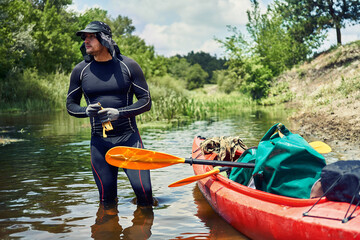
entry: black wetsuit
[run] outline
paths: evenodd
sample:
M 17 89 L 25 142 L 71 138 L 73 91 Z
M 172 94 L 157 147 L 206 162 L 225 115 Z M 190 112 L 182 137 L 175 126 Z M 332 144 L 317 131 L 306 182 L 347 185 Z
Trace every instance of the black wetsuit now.
M 105 153 L 111 148 L 115 146 L 127 146 L 144 148 L 136 125 L 135 116 L 151 109 L 151 100 L 149 90 L 142 71 L 139 65 L 133 60 L 124 56 L 119 56 L 119 58 L 104 62 L 98 62 L 94 60 L 90 62 L 82 61 L 75 67 L 71 75 L 69 89 L 67 99 L 67 110 L 70 115 L 81 118 L 87 117 L 86 112 L 86 107 L 80 107 L 80 101 L 83 94 L 87 104 L 101 103 L 102 108 L 115 108 L 119 110 L 119 118 L 111 122 L 114 129 L 106 132 L 107 138 L 103 138 L 101 121 L 96 117 L 90 117 L 92 131 L 91 144 L 91 164 L 94 177 L 99 190 L 100 200 L 105 206 L 112 207 L 115 203 L 117 196 L 117 180 L 118 168 L 110 165 L 105 160 Z M 137 197 L 137 203 L 140 205 L 150 205 L 153 203 L 150 176 L 149 170 L 137 170 L 123 169 L 128 177 Z M 133 97 L 135 94 L 137 101 L 133 104 Z

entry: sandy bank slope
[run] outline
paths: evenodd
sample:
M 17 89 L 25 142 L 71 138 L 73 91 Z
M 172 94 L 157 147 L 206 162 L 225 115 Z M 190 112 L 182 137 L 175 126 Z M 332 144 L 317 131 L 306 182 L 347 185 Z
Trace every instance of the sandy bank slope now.
M 293 125 L 293 129 L 303 135 L 314 136 L 321 139 L 329 144 L 336 150 L 345 154 L 345 158 L 360 159 L 360 51 L 360 40 L 320 55 L 313 60 L 282 75 L 279 80 L 289 83 L 290 89 L 296 96 L 290 104 L 300 109 L 291 118 Z

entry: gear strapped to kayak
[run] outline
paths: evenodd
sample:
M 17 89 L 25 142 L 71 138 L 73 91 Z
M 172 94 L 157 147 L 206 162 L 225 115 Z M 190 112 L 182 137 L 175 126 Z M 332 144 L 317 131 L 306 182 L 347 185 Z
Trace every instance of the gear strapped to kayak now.
M 360 203 L 360 160 L 350 160 L 348 161 L 339 161 L 328 165 L 323 168 L 321 173 L 321 177 L 318 182 L 323 193 L 321 197 L 327 196 L 325 197 L 332 201 L 346 202 L 350 203 L 349 207 L 342 221 L 344 223 L 351 219 L 353 214 Z M 308 211 L 304 213 L 304 216 L 309 216 L 308 212 L 309 213 L 312 209 L 318 202 L 316 202 Z M 356 204 L 356 205 L 352 212 L 348 215 L 352 204 Z
M 236 160 L 236 153 L 239 152 L 241 153 L 248 148 L 240 137 L 236 136 L 237 137 L 227 137 L 221 136 L 223 137 L 218 137 L 208 138 L 203 141 L 200 145 L 200 149 L 201 149 L 203 153 L 207 154 L 216 153 L 218 157 L 216 157 L 220 160 L 225 161 L 232 161 Z
M 283 124 L 279 123 L 271 127 L 261 140 L 257 148 L 250 148 L 241 155 L 237 162 L 255 163 L 255 167 L 253 171 L 249 169 L 233 168 L 229 177 L 232 180 L 240 183 L 244 185 L 248 185 L 251 178 L 253 178 L 256 188 L 263 191 L 280 195 L 298 198 L 310 198 L 310 194 L 312 186 L 320 177 L 321 170 L 326 164 L 324 157 L 305 141 L 300 135 L 291 133 Z

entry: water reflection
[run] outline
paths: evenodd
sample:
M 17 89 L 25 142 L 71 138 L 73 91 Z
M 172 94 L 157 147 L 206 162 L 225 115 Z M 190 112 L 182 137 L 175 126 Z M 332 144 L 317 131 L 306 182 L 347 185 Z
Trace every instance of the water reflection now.
M 125 173 L 120 170 L 118 180 L 119 213 L 115 216 L 105 216 L 98 207 L 98 192 L 92 176 L 90 165 L 89 134 L 90 128 L 87 119 L 72 119 L 67 113 L 60 112 L 56 114 L 12 115 L 0 115 L 0 136 L 15 139 L 23 139 L 23 141 L 11 143 L 0 147 L 0 239 L 88 239 L 92 236 L 97 239 L 113 238 L 118 239 L 147 239 L 243 239 L 242 235 L 236 231 L 214 212 L 196 188 L 194 183 L 174 189 L 166 187 L 171 183 L 194 174 L 191 166 L 184 164 L 178 164 L 168 167 L 151 171 L 151 176 L 154 194 L 159 200 L 159 204 L 148 213 L 138 208 L 130 201 L 135 197 Z M 238 114 L 230 116 L 217 115 L 205 120 L 199 121 L 169 129 L 141 129 L 144 145 L 148 149 L 185 158 L 191 156 L 191 149 L 193 138 L 199 135 L 206 137 L 221 136 L 240 136 L 248 146 L 254 146 L 272 125 L 281 121 L 288 127 L 287 120 L 288 112 L 270 109 L 239 109 Z
M 151 228 L 153 224 L 154 216 L 153 209 L 150 207 L 137 207 L 133 214 L 132 225 L 124 229 L 120 224 L 117 208 L 106 210 L 101 204 L 96 214 L 96 219 L 95 224 L 91 226 L 91 237 L 96 240 L 107 240 L 126 239 L 133 240 L 144 239 L 149 239 L 151 235 Z
M 222 240 L 220 239 L 244 240 L 249 238 L 241 234 L 231 226 L 214 211 L 203 196 L 198 187 L 197 186 L 193 188 L 193 193 L 194 201 L 197 207 L 197 211 L 196 215 L 201 221 L 205 223 L 205 226 L 209 228 L 210 232 L 209 233 L 209 238 L 211 235 L 211 239 L 217 239 Z

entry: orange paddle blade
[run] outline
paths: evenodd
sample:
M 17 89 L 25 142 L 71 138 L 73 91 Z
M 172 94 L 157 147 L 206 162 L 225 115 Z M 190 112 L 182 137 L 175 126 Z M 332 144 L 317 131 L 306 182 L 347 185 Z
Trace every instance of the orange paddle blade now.
M 214 175 L 220 172 L 220 169 L 218 168 L 216 168 L 204 174 L 197 175 L 182 179 L 170 184 L 168 187 L 177 187 L 181 186 L 186 185 L 199 180 L 205 178 L 209 176 Z
M 132 169 L 140 170 L 144 170 L 155 169 L 165 167 L 179 163 L 184 163 L 186 159 L 181 158 L 168 154 L 149 150 L 137 148 L 130 147 L 126 147 L 118 146 L 120 147 L 115 147 L 109 150 L 106 154 L 105 158 L 107 162 L 111 165 L 118 167 Z

